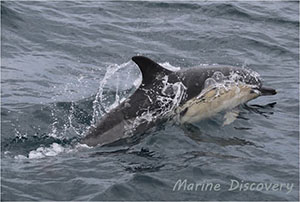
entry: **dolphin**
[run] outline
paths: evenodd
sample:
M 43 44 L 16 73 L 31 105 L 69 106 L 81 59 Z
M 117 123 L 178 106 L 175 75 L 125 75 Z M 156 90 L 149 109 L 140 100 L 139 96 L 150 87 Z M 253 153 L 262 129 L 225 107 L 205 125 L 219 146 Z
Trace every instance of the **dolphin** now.
M 85 136 L 80 142 L 89 146 L 115 145 L 113 144 L 125 141 L 126 143 L 128 139 L 141 135 L 159 123 L 162 123 L 168 120 L 175 120 L 176 123 L 194 123 L 206 118 L 212 117 L 219 112 L 236 108 L 239 105 L 247 102 L 260 96 L 276 94 L 276 90 L 271 88 L 263 87 L 262 81 L 257 73 L 249 69 L 223 65 L 203 66 L 190 68 L 177 71 L 171 71 L 165 68 L 148 58 L 143 56 L 134 56 L 132 59 L 138 66 L 142 74 L 142 82 L 135 92 L 120 104 L 105 115 L 96 126 L 90 128 Z

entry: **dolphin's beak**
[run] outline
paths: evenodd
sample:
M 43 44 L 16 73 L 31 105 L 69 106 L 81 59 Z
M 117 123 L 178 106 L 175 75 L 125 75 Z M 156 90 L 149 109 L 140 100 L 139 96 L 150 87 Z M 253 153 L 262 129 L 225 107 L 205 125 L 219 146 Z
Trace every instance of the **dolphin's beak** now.
M 271 95 L 273 95 L 277 94 L 276 90 L 272 88 L 262 87 L 258 90 L 260 91 L 262 96 Z

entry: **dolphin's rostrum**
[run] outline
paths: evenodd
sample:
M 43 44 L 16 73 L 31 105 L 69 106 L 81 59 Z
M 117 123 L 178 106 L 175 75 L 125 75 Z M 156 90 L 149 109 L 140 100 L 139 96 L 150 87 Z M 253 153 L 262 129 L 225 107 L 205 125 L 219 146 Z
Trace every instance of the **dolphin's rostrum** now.
M 90 146 L 103 145 L 108 145 L 117 142 L 129 139 L 136 135 L 140 135 L 160 122 L 172 119 L 180 123 L 193 123 L 212 116 L 221 111 L 234 108 L 241 104 L 253 99 L 261 95 L 273 95 L 277 92 L 273 89 L 263 87 L 261 80 L 256 72 L 243 68 L 228 66 L 203 66 L 186 69 L 174 72 L 165 68 L 148 58 L 143 56 L 136 56 L 131 59 L 139 66 L 142 76 L 142 82 L 138 89 L 128 98 L 117 107 L 113 109 L 103 117 L 97 126 L 91 128 L 81 142 Z

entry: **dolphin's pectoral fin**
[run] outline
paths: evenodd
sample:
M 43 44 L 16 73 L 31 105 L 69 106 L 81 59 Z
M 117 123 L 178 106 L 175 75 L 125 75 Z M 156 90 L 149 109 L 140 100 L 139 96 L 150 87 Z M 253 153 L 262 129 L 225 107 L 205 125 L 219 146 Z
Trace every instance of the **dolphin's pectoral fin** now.
M 189 123 L 185 123 L 181 125 L 182 130 L 183 130 L 185 135 L 191 139 L 199 144 L 204 142 L 213 143 L 217 143 L 218 145 L 218 140 L 215 139 L 215 137 L 213 137 L 207 134 L 203 134 L 200 129 L 196 126 L 192 124 Z
M 150 59 L 146 57 L 142 56 L 136 56 L 132 57 L 132 59 L 139 67 L 142 74 L 142 79 L 143 77 L 142 84 L 147 84 L 152 83 L 155 78 L 156 80 L 156 76 L 160 74 L 165 75 L 170 74 L 171 72 L 171 71 L 166 69 Z
M 228 125 L 235 121 L 239 115 L 239 110 L 236 108 L 232 110 L 225 113 L 227 114 L 224 115 L 224 119 L 225 119 L 222 126 Z
M 192 124 L 188 123 L 183 123 L 185 124 L 180 125 L 181 129 L 183 130 L 184 134 L 185 135 L 193 140 L 198 143 L 202 142 L 204 141 L 201 133 L 200 129 Z

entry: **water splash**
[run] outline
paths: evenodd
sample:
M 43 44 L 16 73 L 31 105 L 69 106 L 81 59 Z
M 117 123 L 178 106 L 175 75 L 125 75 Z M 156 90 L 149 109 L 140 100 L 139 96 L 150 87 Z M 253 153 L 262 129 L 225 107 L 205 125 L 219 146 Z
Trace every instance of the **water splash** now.
M 238 87 L 242 85 L 244 86 L 248 86 L 252 88 L 257 87 L 260 83 L 260 76 L 257 72 L 247 69 L 243 69 L 246 73 L 241 75 L 239 71 L 232 71 L 228 76 L 224 76 L 221 72 L 217 71 L 209 78 L 205 79 L 204 87 L 200 94 L 197 97 L 197 99 L 201 99 L 207 93 L 213 89 L 216 90 L 215 96 L 211 98 L 213 99 L 221 94 L 225 93 L 223 92 L 227 92 L 233 87 Z M 249 78 L 254 79 L 256 84 L 247 84 L 246 80 L 249 80 Z
M 47 106 L 42 106 L 39 109 L 35 110 L 37 114 L 46 115 L 50 123 L 42 129 L 34 136 L 15 129 L 15 137 L 8 146 L 6 146 L 7 151 L 5 151 L 7 157 L 12 157 L 18 159 L 27 158 L 43 158 L 49 156 L 54 156 L 63 153 L 65 153 L 76 147 L 76 140 L 84 135 L 91 125 L 90 122 L 94 124 L 106 113 L 123 102 L 130 92 L 126 89 L 135 90 L 141 81 L 141 75 L 137 78 L 133 76 L 133 68 L 137 74 L 138 72 L 138 68 L 136 68 L 132 62 L 127 62 L 120 65 L 114 64 L 108 66 L 103 79 L 99 83 L 99 88 L 96 96 L 92 99 L 87 99 L 76 102 L 56 102 Z M 20 147 L 20 143 L 26 145 L 26 147 L 20 154 L 19 151 L 14 152 L 10 152 L 11 148 Z M 81 116 L 82 110 L 90 115 L 89 118 Z M 87 103 L 90 103 L 91 108 L 88 108 Z M 82 120 L 83 118 L 86 122 Z
M 95 126 L 98 121 L 100 117 L 107 113 L 111 110 L 116 107 L 126 99 L 126 96 L 122 95 L 119 88 L 119 85 L 116 85 L 113 101 L 114 100 L 113 104 L 108 102 L 108 96 L 104 94 L 104 90 L 106 85 L 111 81 L 112 77 L 116 77 L 115 82 L 118 82 L 120 79 L 117 73 L 121 70 L 133 65 L 132 61 L 130 61 L 119 65 L 115 64 L 108 66 L 105 74 L 103 79 L 99 83 L 99 88 L 97 93 L 93 102 L 93 115 L 92 126 Z M 164 86 L 162 90 L 163 92 L 172 87 L 175 95 L 173 99 L 168 96 L 164 96 L 158 97 L 158 100 L 161 101 L 162 105 L 159 110 L 151 111 L 147 111 L 140 116 L 136 118 L 133 122 L 130 127 L 134 128 L 138 125 L 145 122 L 150 122 L 159 116 L 164 116 L 172 111 L 179 103 L 182 98 L 183 94 L 185 88 L 182 83 L 169 84 L 167 81 L 168 78 L 164 78 Z M 142 81 L 142 77 L 139 71 L 139 76 L 133 81 L 134 88 L 131 86 L 131 92 L 133 92 L 138 88 Z M 172 71 L 177 71 L 181 69 L 171 65 L 167 62 L 159 64 Z M 127 71 L 129 77 L 130 76 L 129 71 Z M 136 71 L 139 69 L 135 67 Z
M 154 101 L 149 97 L 150 102 L 154 105 L 154 102 L 159 105 L 159 106 L 154 109 L 152 109 L 150 105 L 145 112 L 133 119 L 126 127 L 126 136 L 130 136 L 135 129 L 140 125 L 147 123 L 154 122 L 158 119 L 164 119 L 164 118 L 168 119 L 172 117 L 174 113 L 176 108 L 179 106 L 182 100 L 185 96 L 186 90 L 186 88 L 182 82 L 170 83 L 168 81 L 168 76 L 164 76 L 162 80 L 161 94 L 158 95 L 155 101 Z M 151 88 L 150 91 L 152 90 Z
M 41 159 L 43 158 L 57 156 L 58 154 L 67 153 L 73 153 L 78 151 L 80 150 L 87 149 L 91 148 L 86 145 L 81 144 L 77 143 L 74 147 L 68 146 L 63 146 L 57 143 L 52 143 L 49 147 L 41 146 L 36 149 L 29 152 L 28 156 L 22 155 L 18 155 L 14 156 L 14 159 L 20 160 L 25 159 Z
M 130 74 L 132 73 L 130 67 L 133 66 L 132 60 L 127 62 L 120 65 L 116 64 L 109 65 L 106 70 L 105 74 L 103 78 L 99 83 L 99 86 L 98 91 L 93 102 L 93 115 L 92 126 L 96 126 L 95 125 L 103 115 L 107 113 L 112 109 L 119 105 L 119 104 L 125 100 L 124 95 L 121 94 L 124 89 L 128 89 L 132 88 L 132 84 L 128 85 L 129 84 L 120 84 L 120 81 L 128 80 L 132 75 Z M 105 94 L 105 88 L 108 84 L 113 85 L 115 86 L 113 98 L 111 100 L 111 96 Z M 139 84 L 139 80 L 141 79 L 136 79 L 135 83 L 133 84 L 137 87 Z M 124 69 L 128 70 L 122 75 L 118 74 L 121 70 L 126 70 Z M 126 77 L 124 78 L 120 78 L 120 77 L 125 75 Z M 115 102 L 111 103 L 111 101 L 112 100 Z
M 163 62 L 165 63 L 160 63 L 158 64 L 165 68 L 171 71 L 178 71 L 182 68 L 180 67 L 174 66 L 172 65 L 168 62 Z

